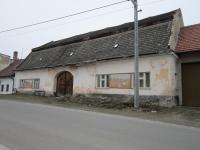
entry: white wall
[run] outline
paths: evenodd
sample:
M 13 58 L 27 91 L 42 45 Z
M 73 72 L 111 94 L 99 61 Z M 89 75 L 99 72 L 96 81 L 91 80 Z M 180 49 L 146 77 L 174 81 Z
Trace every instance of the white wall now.
M 56 78 L 59 73 L 63 71 L 68 71 L 72 73 L 74 78 L 74 94 L 81 93 L 95 93 L 118 94 L 133 94 L 135 90 L 131 89 L 113 89 L 115 88 L 101 89 L 95 88 L 96 82 L 96 74 L 101 74 L 124 73 L 130 73 L 134 72 L 134 61 L 132 57 L 128 59 L 121 59 L 106 61 L 99 62 L 91 64 L 83 65 L 76 67 L 59 67 L 52 69 L 47 69 L 27 71 L 20 71 L 16 72 L 15 86 L 18 91 L 25 92 L 29 92 L 34 90 L 30 89 L 19 89 L 19 79 L 29 79 L 40 78 L 40 90 L 44 90 L 48 93 L 53 94 L 56 90 Z M 176 81 L 175 72 L 175 59 L 173 55 L 149 55 L 140 57 L 140 72 L 151 72 L 151 88 L 140 89 L 140 94 L 145 95 L 154 95 L 173 96 L 177 93 L 175 92 L 176 88 L 176 84 L 174 82 Z
M 13 79 L 9 78 L 0 78 L 0 94 L 12 94 L 13 92 Z M 2 93 L 1 89 L 1 85 L 4 85 L 4 89 Z M 6 89 L 6 86 L 9 85 L 9 89 L 7 93 Z

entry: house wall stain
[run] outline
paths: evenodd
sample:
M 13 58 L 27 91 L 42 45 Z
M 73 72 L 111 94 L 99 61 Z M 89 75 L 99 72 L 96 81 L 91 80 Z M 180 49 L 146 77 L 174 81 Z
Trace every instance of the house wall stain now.
M 156 80 L 159 80 L 164 83 L 162 85 L 164 90 L 163 91 L 163 95 L 167 95 L 170 94 L 170 89 L 171 91 L 170 87 L 169 74 L 169 68 L 160 68 L 159 72 L 160 73 L 156 74 Z

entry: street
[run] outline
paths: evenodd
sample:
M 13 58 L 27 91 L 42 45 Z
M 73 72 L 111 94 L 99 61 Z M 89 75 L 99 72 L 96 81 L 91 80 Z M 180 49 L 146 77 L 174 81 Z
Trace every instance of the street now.
M 120 116 L 110 115 L 100 113 L 56 107 L 46 105 L 25 103 L 10 101 L 0 101 L 0 150 L 7 150 L 6 147 L 11 150 L 199 150 L 200 146 L 200 129 L 198 128 L 188 127 L 175 125 L 132 118 Z

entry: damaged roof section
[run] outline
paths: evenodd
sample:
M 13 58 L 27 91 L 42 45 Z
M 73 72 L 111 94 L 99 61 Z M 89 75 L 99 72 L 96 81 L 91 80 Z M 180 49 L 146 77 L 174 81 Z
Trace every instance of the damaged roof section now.
M 128 23 L 122 25 L 105 29 L 84 34 L 61 40 L 53 42 L 48 43 L 44 45 L 33 49 L 32 51 L 22 64 L 16 70 L 25 70 L 45 68 L 49 68 L 61 66 L 72 65 L 76 65 L 104 60 L 120 58 L 125 58 L 134 56 L 134 29 L 133 23 Z M 172 24 L 173 16 L 176 12 L 181 10 L 177 10 L 168 13 L 152 17 L 147 18 L 139 21 L 139 45 L 140 55 L 146 55 L 151 54 L 164 53 L 168 52 L 168 45 L 171 33 Z

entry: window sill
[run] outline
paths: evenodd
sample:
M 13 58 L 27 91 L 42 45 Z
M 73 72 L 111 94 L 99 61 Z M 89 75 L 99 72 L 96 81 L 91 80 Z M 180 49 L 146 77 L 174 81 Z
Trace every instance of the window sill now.
M 141 87 L 138 89 L 143 90 L 151 90 L 151 87 Z

